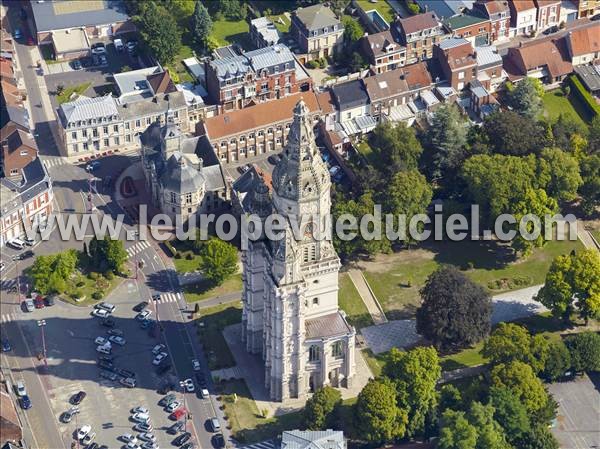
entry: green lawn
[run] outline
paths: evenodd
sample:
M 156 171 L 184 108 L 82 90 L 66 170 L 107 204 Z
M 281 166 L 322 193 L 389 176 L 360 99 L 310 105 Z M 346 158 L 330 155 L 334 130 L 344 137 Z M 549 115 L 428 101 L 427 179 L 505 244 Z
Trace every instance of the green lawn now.
M 376 355 L 368 348 L 362 350 L 362 354 L 374 377 L 380 376 L 382 371 L 385 364 L 386 353 Z
M 356 148 L 361 155 L 365 158 L 366 158 L 367 162 L 372 163 L 372 159 L 374 156 L 373 150 L 366 139 L 362 139 L 356 146 Z
M 200 316 L 196 321 L 201 342 L 207 355 L 209 370 L 215 370 L 235 366 L 235 361 L 222 334 L 222 330 L 227 326 L 241 322 L 241 304 L 237 303 L 230 303 L 200 310 Z
M 370 10 L 376 9 L 388 23 L 392 22 L 396 13 L 386 0 L 378 0 L 377 2 L 373 3 L 368 0 L 357 0 L 358 5 L 366 12 Z
M 174 59 L 173 68 L 175 73 L 175 77 L 174 82 L 178 83 L 189 82 L 193 82 L 193 78 L 182 61 L 186 59 L 194 56 L 193 50 L 190 46 L 183 44 L 179 52 Z
M 594 237 L 599 244 L 600 242 L 600 230 L 592 230 L 591 232 Z
M 288 33 L 291 25 L 291 21 L 283 14 L 278 14 L 280 15 L 269 15 L 268 17 L 275 25 L 279 32 L 283 34 Z M 279 22 L 279 18 L 280 19 L 284 22 L 283 24 Z
M 231 21 L 225 19 L 213 22 L 213 30 L 212 35 L 222 47 L 224 46 L 236 43 L 240 44 L 243 48 L 248 48 L 249 43 L 248 39 L 249 27 L 248 23 L 244 20 L 236 21 Z
M 60 299 L 71 304 L 79 306 L 88 306 L 96 303 L 100 301 L 92 298 L 93 293 L 100 290 L 104 292 L 103 298 L 107 296 L 112 290 L 125 279 L 116 275 L 110 281 L 103 276 L 99 274 L 97 278 L 93 279 L 80 271 L 76 271 L 72 277 L 67 280 L 67 289 L 65 293 L 58 295 Z M 75 301 L 76 295 L 80 298 L 86 298 L 82 301 Z
M 227 279 L 222 285 L 213 288 L 211 283 L 207 281 L 201 281 L 200 283 L 187 285 L 183 287 L 186 302 L 191 303 L 204 300 L 211 298 L 220 296 L 225 294 L 237 292 L 242 290 L 242 285 L 241 274 L 236 274 Z
M 443 371 L 451 371 L 455 369 L 480 365 L 486 362 L 486 360 L 480 353 L 483 346 L 483 341 L 471 348 L 468 348 L 457 353 L 441 357 L 440 361 Z
M 534 250 L 533 254 L 523 261 L 508 263 L 504 260 L 507 255 L 503 251 L 505 247 L 492 242 L 462 241 L 464 242 L 430 242 L 426 250 L 406 251 L 398 255 L 389 263 L 390 269 L 375 271 L 366 270 L 364 274 L 389 319 L 400 319 L 412 317 L 420 301 L 419 292 L 428 276 L 443 263 L 457 266 L 475 281 L 488 288 L 491 294 L 495 294 L 542 283 L 550 263 L 555 256 L 568 253 L 572 250 L 582 248 L 580 241 L 551 241 L 542 248 Z
M 372 319 L 366 307 L 348 274 L 342 273 L 339 278 L 339 291 L 338 298 L 340 308 L 346 312 L 348 322 L 359 329 L 373 324 Z
M 190 251 L 186 251 L 184 255 L 180 258 L 172 258 L 175 268 L 178 273 L 184 273 L 197 271 L 199 269 L 201 257 L 195 254 Z
M 224 405 L 224 411 L 234 438 L 241 443 L 248 444 L 266 440 L 279 436 L 283 431 L 298 428 L 298 423 L 301 418 L 301 412 L 295 412 L 269 418 L 263 418 L 254 401 L 248 388 L 243 380 L 234 380 L 217 384 L 217 388 L 222 395 L 222 401 Z
M 77 96 L 83 94 L 91 85 L 90 81 L 82 84 L 69 86 L 65 86 L 63 92 L 59 95 L 55 96 L 57 97 L 58 104 L 62 104 L 71 101 L 72 101 L 77 97 L 71 98 L 74 93 Z
M 552 120 L 556 120 L 560 114 L 566 115 L 578 122 L 585 125 L 584 117 L 587 118 L 579 104 L 577 98 L 570 94 L 569 98 L 565 97 L 561 89 L 556 89 L 545 93 L 543 97 L 544 111 L 543 115 Z

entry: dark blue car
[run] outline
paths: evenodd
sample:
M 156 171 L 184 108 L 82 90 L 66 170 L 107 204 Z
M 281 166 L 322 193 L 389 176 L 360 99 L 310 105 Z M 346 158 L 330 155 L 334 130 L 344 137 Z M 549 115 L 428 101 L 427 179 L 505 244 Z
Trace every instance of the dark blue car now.
M 2 343 L 2 352 L 8 352 L 12 349 L 10 344 L 8 340 L 4 339 L 3 338 L 1 345 Z
M 25 395 L 20 398 L 21 404 L 20 404 L 22 409 L 26 410 L 31 408 L 32 406 L 32 404 L 30 398 L 29 399 L 28 395 Z

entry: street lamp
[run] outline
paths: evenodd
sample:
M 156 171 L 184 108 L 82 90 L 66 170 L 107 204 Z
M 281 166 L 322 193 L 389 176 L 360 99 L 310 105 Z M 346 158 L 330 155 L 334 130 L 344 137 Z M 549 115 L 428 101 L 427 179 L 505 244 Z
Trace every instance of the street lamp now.
M 48 365 L 47 362 L 46 346 L 45 341 L 45 334 L 44 329 L 46 325 L 46 321 L 44 320 L 39 320 L 37 321 L 38 327 L 42 328 L 41 329 L 41 331 L 43 350 L 44 362 L 46 369 Z

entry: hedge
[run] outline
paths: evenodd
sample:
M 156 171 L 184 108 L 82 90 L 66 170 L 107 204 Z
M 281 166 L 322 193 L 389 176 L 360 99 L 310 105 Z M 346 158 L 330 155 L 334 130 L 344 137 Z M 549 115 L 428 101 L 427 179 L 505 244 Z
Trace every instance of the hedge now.
M 568 78 L 573 89 L 571 93 L 576 93 L 589 113 L 593 117 L 600 114 L 600 106 L 596 102 L 592 96 L 585 88 L 577 76 L 578 75 L 572 75 Z

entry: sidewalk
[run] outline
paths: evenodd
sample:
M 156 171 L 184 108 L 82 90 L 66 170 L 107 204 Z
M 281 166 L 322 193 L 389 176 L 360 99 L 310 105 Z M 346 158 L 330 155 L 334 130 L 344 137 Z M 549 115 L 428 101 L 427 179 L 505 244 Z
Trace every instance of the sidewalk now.
M 377 299 L 374 295 L 365 278 L 361 271 L 354 269 L 348 271 L 349 276 L 362 299 L 373 320 L 376 325 L 387 323 L 388 321 Z

